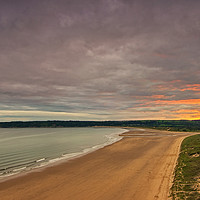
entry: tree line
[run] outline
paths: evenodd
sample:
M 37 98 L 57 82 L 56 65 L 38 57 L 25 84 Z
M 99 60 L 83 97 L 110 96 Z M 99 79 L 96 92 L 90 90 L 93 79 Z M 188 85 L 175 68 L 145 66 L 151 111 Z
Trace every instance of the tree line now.
M 126 127 L 135 127 L 152 128 L 164 130 L 177 131 L 200 131 L 200 120 L 136 120 L 114 121 L 63 121 L 55 120 L 53 121 L 20 121 L 4 122 L 0 122 L 0 128 L 47 128 L 68 127 L 93 127 L 97 126 Z

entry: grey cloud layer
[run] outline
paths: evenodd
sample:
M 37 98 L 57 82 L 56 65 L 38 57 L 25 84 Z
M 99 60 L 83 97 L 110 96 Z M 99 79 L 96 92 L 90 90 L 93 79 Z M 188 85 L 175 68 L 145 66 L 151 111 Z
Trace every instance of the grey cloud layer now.
M 193 0 L 179 0 L 175 1 L 169 0 L 149 1 L 143 0 L 101 0 L 97 1 L 87 0 L 78 0 L 22 1 L 9 0 L 0 2 L 0 85 L 0 108 L 4 110 L 14 109 L 93 113 L 103 115 L 110 115 L 123 112 L 130 108 L 142 110 L 141 99 L 151 99 L 151 95 L 163 95 L 169 100 L 178 100 L 190 98 L 199 98 L 199 91 L 181 91 L 187 84 L 200 84 L 200 36 L 200 16 L 199 12 L 200 2 Z M 126 115 L 121 117 L 125 119 Z

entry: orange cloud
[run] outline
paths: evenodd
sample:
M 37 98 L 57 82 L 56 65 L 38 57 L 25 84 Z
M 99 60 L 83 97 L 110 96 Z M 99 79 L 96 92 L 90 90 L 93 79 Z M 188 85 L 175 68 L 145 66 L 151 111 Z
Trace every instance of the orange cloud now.
M 187 87 L 182 89 L 180 90 L 182 91 L 190 90 L 195 91 L 200 91 L 200 84 L 189 84 L 185 86 Z
M 176 105 L 198 105 L 199 107 L 200 103 L 200 99 L 195 99 L 179 100 L 167 100 L 161 99 L 163 100 L 154 100 L 150 101 L 146 100 L 141 100 L 140 106 L 145 107 L 160 106 Z
M 177 119 L 193 120 L 197 120 L 200 119 L 200 113 L 192 113 L 190 114 L 182 114 L 178 115 L 178 118 Z
M 167 99 L 171 97 L 174 97 L 175 95 L 168 96 L 162 95 L 153 95 L 149 97 L 152 99 Z
M 154 95 L 152 96 L 151 97 L 151 98 L 156 99 L 163 99 L 167 97 L 164 95 Z
M 188 84 L 184 86 L 183 86 L 179 84 L 179 87 L 174 86 L 174 83 L 179 83 L 182 81 L 180 80 L 175 80 L 168 82 L 168 84 L 161 84 L 155 85 L 156 89 L 160 91 L 166 90 L 175 91 L 177 90 L 182 91 L 189 91 L 187 90 L 194 91 L 200 91 L 200 84 Z
M 187 86 L 191 87 L 192 86 L 196 87 L 200 87 L 200 84 L 188 84 Z
M 159 100 L 153 101 L 157 104 L 170 104 L 168 105 L 175 104 L 193 104 L 200 105 L 200 99 L 189 99 L 185 100 Z
M 173 82 L 170 82 L 167 84 L 160 84 L 155 86 L 156 90 L 160 91 L 167 90 L 173 91 L 178 89 L 178 88 L 173 86 L 173 83 L 175 83 L 175 82 L 171 83 Z
M 172 80 L 174 81 L 170 81 L 170 83 L 179 83 L 183 81 L 180 80 Z
M 200 115 L 200 111 L 195 109 L 181 109 L 179 110 L 173 111 L 171 112 L 178 113 L 186 114 L 191 113 L 189 114 L 199 113 Z
M 184 119 L 191 120 L 200 119 L 200 111 L 196 109 L 181 109 L 179 110 L 173 111 L 171 112 L 176 113 L 178 118 L 180 119 Z

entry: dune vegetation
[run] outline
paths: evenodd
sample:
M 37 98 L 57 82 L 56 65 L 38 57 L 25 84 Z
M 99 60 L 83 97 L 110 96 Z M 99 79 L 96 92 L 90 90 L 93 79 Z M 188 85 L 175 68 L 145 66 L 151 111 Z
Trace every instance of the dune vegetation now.
M 196 135 L 195 135 L 185 138 L 182 143 L 181 148 L 180 154 L 178 159 L 176 169 L 175 168 L 174 181 L 171 190 L 171 196 L 173 200 L 185 199 L 190 200 L 200 200 L 200 134 Z

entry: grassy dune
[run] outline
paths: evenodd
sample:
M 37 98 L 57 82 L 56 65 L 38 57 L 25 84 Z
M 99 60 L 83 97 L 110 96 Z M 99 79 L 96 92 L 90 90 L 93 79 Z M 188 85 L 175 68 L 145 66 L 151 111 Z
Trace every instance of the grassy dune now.
M 195 135 L 188 137 L 182 142 L 180 155 L 179 156 L 177 165 L 175 171 L 175 175 L 173 185 L 171 189 L 171 196 L 173 200 L 185 199 L 190 200 L 200 200 L 200 135 Z

